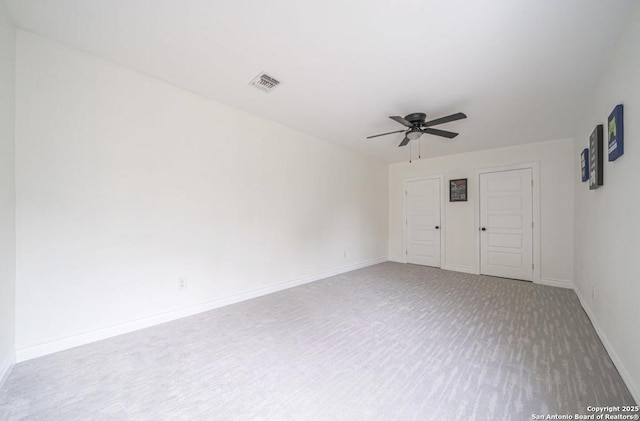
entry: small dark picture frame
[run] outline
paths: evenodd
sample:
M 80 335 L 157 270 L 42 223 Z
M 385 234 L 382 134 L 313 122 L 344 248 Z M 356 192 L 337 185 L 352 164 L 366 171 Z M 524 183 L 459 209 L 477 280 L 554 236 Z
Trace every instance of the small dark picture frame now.
M 582 151 L 581 156 L 581 178 L 582 182 L 585 182 L 589 180 L 589 164 L 590 166 L 589 159 L 589 150 L 590 149 L 586 148 Z
M 467 179 L 465 178 L 463 179 L 454 179 L 449 181 L 450 198 L 450 202 L 467 202 Z
M 590 190 L 596 189 L 603 185 L 603 125 L 601 124 L 596 126 L 590 137 L 589 150 L 589 186 Z

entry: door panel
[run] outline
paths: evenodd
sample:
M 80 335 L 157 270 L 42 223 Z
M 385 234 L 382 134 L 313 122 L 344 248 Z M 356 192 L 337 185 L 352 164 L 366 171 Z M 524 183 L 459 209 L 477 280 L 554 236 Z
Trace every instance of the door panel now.
M 407 226 L 406 237 L 406 246 L 407 262 L 416 264 L 439 267 L 441 266 L 440 257 L 441 243 L 440 228 L 440 179 L 435 179 L 408 182 L 406 192 L 406 222 Z
M 522 208 L 522 197 L 519 195 L 515 195 L 511 196 L 494 196 L 488 198 L 488 208 L 494 209 L 513 210 L 517 210 Z
M 516 170 L 480 174 L 480 199 L 481 253 L 480 272 L 483 274 L 531 281 L 533 276 L 533 232 L 532 173 L 531 169 Z
M 522 246 L 522 236 L 517 234 L 487 233 L 488 239 L 488 243 L 489 247 L 515 248 L 520 249 Z
M 500 213 L 500 214 L 487 215 L 487 224 L 483 226 L 488 228 L 490 227 L 495 230 L 516 229 L 523 229 L 523 224 L 522 215 L 517 215 Z M 521 210 L 519 209 L 510 209 L 511 211 L 518 212 Z
M 523 261 L 521 253 L 512 253 L 504 251 L 499 252 L 489 251 L 488 254 L 488 263 L 491 265 L 496 265 L 502 268 L 506 267 L 513 268 L 520 268 L 522 265 L 522 261 Z

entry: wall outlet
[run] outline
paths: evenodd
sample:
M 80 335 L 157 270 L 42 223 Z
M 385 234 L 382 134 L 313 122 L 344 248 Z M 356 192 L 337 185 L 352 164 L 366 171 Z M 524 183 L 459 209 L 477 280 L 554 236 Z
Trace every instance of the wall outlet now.
M 187 288 L 187 278 L 183 277 L 181 277 L 177 279 L 177 287 L 179 290 L 183 290 Z
M 593 284 L 592 287 L 592 301 L 595 302 L 596 300 L 596 284 Z

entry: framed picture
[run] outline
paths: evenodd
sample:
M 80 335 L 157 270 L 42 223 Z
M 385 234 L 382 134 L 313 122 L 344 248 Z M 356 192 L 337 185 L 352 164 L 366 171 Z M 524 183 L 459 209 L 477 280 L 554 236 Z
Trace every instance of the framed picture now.
M 463 179 L 458 179 L 450 180 L 449 184 L 450 194 L 450 202 L 456 202 L 467 201 L 467 179 L 465 178 Z
M 581 178 L 582 182 L 586 182 L 589 178 L 589 150 L 590 149 L 586 148 L 582 151 L 581 156 Z
M 592 190 L 596 189 L 603 185 L 603 125 L 597 125 L 590 137 L 589 150 L 589 188 Z
M 619 104 L 614 109 L 608 118 L 608 161 L 614 161 L 624 154 L 624 142 L 623 119 L 623 105 Z

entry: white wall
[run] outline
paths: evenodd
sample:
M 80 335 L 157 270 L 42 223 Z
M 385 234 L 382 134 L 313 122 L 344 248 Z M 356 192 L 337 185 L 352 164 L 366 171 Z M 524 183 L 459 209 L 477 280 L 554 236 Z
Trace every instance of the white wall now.
M 640 58 L 638 47 L 640 43 L 640 6 L 636 6 L 635 12 L 630 16 L 629 25 L 617 45 L 611 50 L 612 56 L 603 58 L 608 62 L 608 69 L 585 103 L 586 112 L 576 131 L 576 143 L 573 158 L 578 166 L 580 152 L 588 146 L 589 136 L 597 124 L 605 124 L 605 152 L 607 147 L 606 130 L 607 119 L 614 106 L 620 103 L 624 104 L 625 154 L 613 162 L 604 161 L 604 185 L 593 192 L 574 173 L 575 193 L 575 280 L 577 292 L 621 374 L 631 389 L 636 401 L 640 403 L 640 272 L 638 264 L 640 253 L 640 190 L 637 186 L 640 175 Z M 591 296 L 594 285 L 596 289 L 596 300 Z
M 17 282 L 17 358 L 24 359 L 243 298 L 279 287 L 292 284 L 387 259 L 387 166 L 317 139 L 182 90 L 124 68 L 18 30 L 16 114 Z M 177 290 L 177 278 L 187 277 L 187 290 Z M 237 89 L 253 89 L 245 84 Z
M 15 99 L 14 95 L 15 87 L 15 30 L 5 7 L 4 2 L 0 2 L 0 386 L 14 360 L 14 312 L 15 262 L 15 202 L 14 179 L 14 119 Z
M 442 264 L 444 268 L 477 273 L 478 246 L 476 240 L 474 195 L 478 185 L 473 173 L 480 169 L 523 163 L 538 162 L 540 166 L 541 277 L 543 282 L 569 286 L 573 280 L 573 190 L 574 169 L 573 141 L 568 139 L 453 155 L 443 157 L 393 164 L 389 167 L 389 256 L 391 260 L 404 261 L 403 216 L 403 186 L 405 180 L 431 175 L 445 175 L 445 218 L 443 234 L 445 238 L 445 260 Z M 448 198 L 448 179 L 468 178 L 468 201 L 449 203 Z M 423 141 L 426 146 L 430 141 L 439 142 L 438 138 Z

